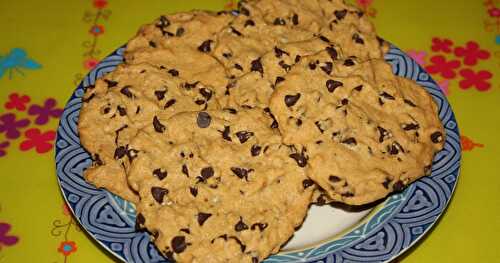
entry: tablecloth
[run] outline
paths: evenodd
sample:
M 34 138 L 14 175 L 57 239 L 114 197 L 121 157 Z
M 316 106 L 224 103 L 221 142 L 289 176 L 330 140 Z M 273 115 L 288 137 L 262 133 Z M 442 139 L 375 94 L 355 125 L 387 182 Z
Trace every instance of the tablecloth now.
M 160 0 L 130 1 L 120 0 L 38 1 L 20 0 L 16 1 L 0 1 L 0 23 L 3 27 L 0 42 L 0 262 L 111 262 L 115 260 L 79 227 L 63 201 L 56 178 L 53 146 L 59 117 L 66 101 L 82 77 L 104 57 L 129 39 L 143 23 L 151 21 L 162 13 L 194 9 L 230 9 L 236 6 L 235 0 Z M 395 261 L 406 262 L 500 262 L 499 236 L 500 232 L 500 152 L 499 142 L 500 120 L 500 0 L 403 1 L 399 0 L 357 0 L 352 2 L 362 8 L 375 24 L 380 35 L 408 53 L 432 75 L 447 96 L 457 117 L 462 136 L 463 159 L 460 179 L 450 206 L 431 231 L 413 247 Z

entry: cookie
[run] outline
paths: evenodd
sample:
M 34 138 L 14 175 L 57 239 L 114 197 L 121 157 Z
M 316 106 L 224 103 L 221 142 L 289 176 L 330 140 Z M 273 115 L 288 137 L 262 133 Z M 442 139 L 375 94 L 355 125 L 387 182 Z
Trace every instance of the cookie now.
M 225 12 L 217 13 L 201 11 L 190 11 L 192 12 L 180 13 L 167 16 L 162 16 L 153 23 L 143 26 L 136 36 L 128 42 L 124 57 L 127 64 L 147 63 L 171 70 L 180 77 L 193 82 L 199 81 L 218 90 L 223 90 L 227 83 L 225 71 L 224 67 L 214 58 L 208 54 L 214 48 L 215 34 L 221 31 L 235 16 Z
M 221 103 L 230 107 L 245 107 L 250 108 L 257 107 L 264 108 L 268 107 L 270 98 L 275 86 L 286 79 L 286 75 L 292 68 L 297 63 L 304 57 L 326 50 L 331 59 L 335 60 L 342 57 L 342 52 L 340 48 L 329 42 L 317 37 L 308 40 L 296 42 L 274 46 L 274 48 L 259 58 L 254 64 L 253 70 L 238 78 L 230 82 L 223 97 L 220 99 Z M 324 70 L 332 70 L 332 68 L 324 68 Z
M 158 118 L 165 129 L 159 133 L 152 124 L 143 129 L 130 145 L 137 151 L 137 157 L 132 164 L 129 175 L 130 184 L 139 190 L 141 200 L 137 206 L 139 227 L 145 228 L 150 232 L 157 247 L 166 257 L 182 262 L 257 262 L 276 252 L 294 234 L 294 229 L 302 223 L 312 196 L 312 181 L 307 178 L 303 169 L 294 159 L 296 152 L 289 147 L 281 144 L 281 139 L 277 130 L 269 128 L 272 121 L 261 109 L 227 109 L 220 111 L 202 111 L 194 113 L 180 113 L 168 119 Z
M 351 58 L 340 62 L 331 61 L 323 51 L 321 54 L 305 58 L 290 71 L 283 82 L 278 84 L 270 102 L 270 108 L 278 122 L 284 143 L 295 146 L 300 152 L 299 160 L 307 169 L 307 175 L 317 183 L 329 196 L 332 200 L 352 205 L 360 205 L 369 203 L 384 197 L 394 191 L 400 191 L 408 184 L 429 173 L 434 153 L 442 149 L 445 135 L 437 114 L 437 108 L 430 95 L 413 81 L 384 73 L 379 75 L 377 66 L 371 70 L 377 78 L 368 81 L 358 75 L 339 77 L 335 71 L 329 74 L 319 68 L 328 63 L 335 63 L 353 67 L 371 67 L 364 64 L 355 64 Z M 310 63 L 317 63 L 317 67 L 311 68 Z
M 122 64 L 111 73 L 98 80 L 95 85 L 87 88 L 84 96 L 78 124 L 81 143 L 87 151 L 91 153 L 94 162 L 92 166 L 84 172 L 85 179 L 99 187 L 103 187 L 120 196 L 132 202 L 138 202 L 137 195 L 129 188 L 124 171 L 135 156 L 135 152 L 128 147 L 130 139 L 134 137 L 139 129 L 154 122 L 154 116 L 159 115 L 168 117 L 180 112 L 219 108 L 218 104 L 213 97 L 213 89 L 200 83 L 192 83 L 178 77 L 169 69 L 158 68 L 147 64 L 126 65 Z M 162 129 L 160 125 L 157 129 Z

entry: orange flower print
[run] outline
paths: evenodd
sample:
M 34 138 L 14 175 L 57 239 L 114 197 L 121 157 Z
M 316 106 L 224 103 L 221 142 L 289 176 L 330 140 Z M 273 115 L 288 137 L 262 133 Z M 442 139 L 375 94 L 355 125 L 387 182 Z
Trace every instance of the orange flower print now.
M 461 136 L 461 140 L 462 150 L 465 151 L 470 151 L 477 147 L 479 148 L 483 148 L 484 146 L 483 144 L 477 143 L 473 141 L 469 138 L 465 136 Z
M 75 242 L 71 241 L 64 241 L 60 243 L 58 250 L 58 252 L 62 253 L 64 256 L 68 256 L 73 253 L 77 250 L 77 246 L 76 246 Z

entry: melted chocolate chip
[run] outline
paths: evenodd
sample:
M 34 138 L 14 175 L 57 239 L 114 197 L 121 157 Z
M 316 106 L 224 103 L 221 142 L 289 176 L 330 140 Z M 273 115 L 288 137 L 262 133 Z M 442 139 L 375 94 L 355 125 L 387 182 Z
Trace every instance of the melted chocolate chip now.
M 211 167 L 206 167 L 202 169 L 200 173 L 201 175 L 202 180 L 205 181 L 212 177 L 214 174 L 214 169 Z
M 153 170 L 152 174 L 158 178 L 158 179 L 162 180 L 167 177 L 168 174 L 167 171 L 162 171 L 162 169 L 158 168 L 154 170 Z
M 254 223 L 253 225 L 252 223 L 251 230 L 255 230 L 257 227 L 261 232 L 264 231 L 268 226 L 268 224 L 266 223 Z
M 110 88 L 114 87 L 118 85 L 118 82 L 110 80 L 104 79 L 104 81 L 107 85 L 108 88 Z
M 194 102 L 198 105 L 202 105 L 206 103 L 206 101 L 201 99 L 198 99 Z
M 176 103 L 176 99 L 172 99 L 168 100 L 164 106 L 164 109 L 166 109 L 170 107 Z
M 192 196 L 195 197 L 196 197 L 198 193 L 198 189 L 193 187 L 190 187 L 189 189 Z
M 190 90 L 195 88 L 199 82 L 200 81 L 197 81 L 193 83 L 187 83 L 189 82 L 184 83 L 183 87 L 187 90 Z
M 340 143 L 351 145 L 357 145 L 357 142 L 355 138 L 351 137 L 346 139 L 345 139 Z
M 127 151 L 127 148 L 124 146 L 120 146 L 115 149 L 114 158 L 115 159 L 117 160 L 122 158 L 126 155 Z
M 168 91 L 164 90 L 158 90 L 154 92 L 155 97 L 156 95 L 157 100 L 163 100 L 165 97 L 165 93 Z
M 234 27 L 229 27 L 231 28 L 231 32 L 236 35 L 238 36 L 242 36 L 242 33 L 235 29 Z
M 168 194 L 168 190 L 164 188 L 158 187 L 153 187 L 151 188 L 151 192 L 153 199 L 154 199 L 160 204 L 162 204 L 165 195 Z
M 277 18 L 273 21 L 273 25 L 279 25 L 281 26 L 286 25 L 286 21 L 282 18 Z
M 354 61 L 351 59 L 346 59 L 343 64 L 345 66 L 349 66 L 347 67 L 355 65 Z
M 389 135 L 388 131 L 382 127 L 378 126 L 377 128 L 379 132 L 379 142 L 381 143 L 383 142 L 385 137 Z
M 322 35 L 321 36 L 320 34 L 319 39 L 327 43 L 328 43 L 332 42 L 326 37 Z
M 229 112 L 231 114 L 237 114 L 237 110 L 233 108 L 225 108 L 222 110 Z
M 127 113 L 126 109 L 120 106 L 117 106 L 117 110 L 118 110 L 120 116 L 124 116 L 128 114 Z
M 380 97 L 382 97 L 389 100 L 395 100 L 395 98 L 391 95 L 385 92 L 382 92 L 380 95 Z
M 337 19 L 340 20 L 344 19 L 347 13 L 347 10 L 345 9 L 341 10 L 338 10 L 334 11 L 334 14 Z
M 211 43 L 214 41 L 210 40 L 207 40 L 203 42 L 198 48 L 199 51 L 202 52 L 207 53 L 211 51 Z
M 349 100 L 345 98 L 341 100 L 341 104 L 344 106 L 348 104 Z
M 320 67 L 326 74 L 330 75 L 332 71 L 333 65 L 331 62 L 326 62 L 325 65 Z
M 244 143 L 251 137 L 255 134 L 253 132 L 245 131 L 240 131 L 236 133 L 236 135 L 238 138 L 240 142 L 241 143 L 243 144 Z
M 406 131 L 415 130 L 419 129 L 419 124 L 409 123 L 411 124 L 405 124 L 403 125 L 403 129 Z
M 257 59 L 252 61 L 251 64 L 251 71 L 261 72 L 259 73 L 264 74 L 264 70 L 262 65 L 261 63 L 261 59 L 259 58 Z
M 95 154 L 93 158 L 94 161 L 97 166 L 100 166 L 104 164 L 102 160 L 101 160 L 99 155 L 97 154 Z
M 316 63 L 312 62 L 310 62 L 309 65 L 308 65 L 311 70 L 315 70 L 317 66 Z
M 184 228 L 180 229 L 180 231 L 186 233 L 186 234 L 190 234 L 191 232 L 189 228 Z
M 222 138 L 228 141 L 232 141 L 231 137 L 230 136 L 230 127 L 228 126 L 224 126 L 224 130 L 221 132 L 222 136 Z
M 248 229 L 249 228 L 243 221 L 241 216 L 240 219 L 236 224 L 234 228 L 236 232 L 240 232 Z
M 286 79 L 280 76 L 278 76 L 275 81 L 275 85 L 276 85 L 281 82 L 285 80 Z
M 336 183 L 341 181 L 341 178 L 339 177 L 334 175 L 330 175 L 329 177 L 329 181 L 333 183 Z
M 300 55 L 296 55 L 294 62 L 296 63 L 300 62 L 301 58 L 301 56 Z
M 294 95 L 287 95 L 284 97 L 284 101 L 287 107 L 290 107 L 296 104 L 299 99 L 300 99 L 301 95 L 302 94 L 298 93 Z
M 363 87 L 363 85 L 359 85 L 355 87 L 354 90 L 359 92 L 362 91 Z
M 327 89 L 330 93 L 334 92 L 336 88 L 343 86 L 343 84 L 342 82 L 330 79 L 326 81 L 326 85 Z
M 358 35 L 360 34 L 355 33 L 354 35 L 353 33 L 352 39 L 355 43 L 359 44 L 364 45 L 364 40 Z
M 171 246 L 174 252 L 177 253 L 182 253 L 187 247 L 189 245 L 186 241 L 184 236 L 175 236 L 171 241 Z
M 432 142 L 437 144 L 438 143 L 442 142 L 443 138 L 443 136 L 441 132 L 437 131 L 437 132 L 432 133 L 430 137 Z
M 289 56 L 289 53 L 283 50 L 282 50 L 275 46 L 274 49 L 274 51 L 276 58 L 280 58 L 285 54 Z
M 185 29 L 183 27 L 179 27 L 176 31 L 175 35 L 178 37 L 180 37 L 185 33 Z
M 151 41 L 149 41 L 148 45 L 149 43 L 149 47 L 150 45 L 152 48 L 156 48 L 157 46 L 155 42 Z
M 399 180 L 393 184 L 393 190 L 397 192 L 399 192 L 403 190 L 405 186 L 403 182 Z
M 201 212 L 197 214 L 197 220 L 200 226 L 204 226 L 203 225 L 207 219 L 211 217 L 213 215 L 209 213 L 205 213 Z
M 145 223 L 145 219 L 143 215 L 140 213 L 138 213 L 136 217 L 135 227 L 136 231 L 139 231 L 143 229 L 145 227 L 143 227 Z
M 133 96 L 133 95 L 130 90 L 130 87 L 132 87 L 128 85 L 124 87 L 120 90 L 120 93 L 124 95 L 129 98 L 132 98 Z
M 239 178 L 242 179 L 246 179 L 244 180 L 248 181 L 248 177 L 249 173 L 255 171 L 252 169 L 248 169 L 237 167 L 230 167 L 231 171 Z
M 156 132 L 161 133 L 165 132 L 166 126 L 162 124 L 161 123 L 157 117 L 158 116 L 154 116 L 153 121 L 153 126 Z
M 305 167 L 307 164 L 307 157 L 303 154 L 305 153 L 293 153 L 288 156 L 293 159 L 294 159 L 299 167 Z
M 386 178 L 384 182 L 382 184 L 385 189 L 388 189 L 389 187 L 389 185 L 392 180 L 390 178 Z
M 412 107 L 416 107 L 416 105 L 411 101 L 407 99 L 404 99 L 404 103 L 406 103 L 408 105 Z
M 248 21 L 247 19 L 244 25 L 244 27 L 251 26 L 255 26 L 255 22 L 253 20 L 249 19 Z
M 280 67 L 282 67 L 286 72 L 290 71 L 291 67 L 291 66 L 287 64 L 283 61 L 280 61 L 279 63 Z
M 305 189 L 313 185 L 314 183 L 315 182 L 310 179 L 306 179 L 302 181 L 303 187 Z
M 82 102 L 87 103 L 91 101 L 95 96 L 95 93 L 92 93 L 91 95 L 86 98 L 82 99 Z
M 175 69 L 171 69 L 167 72 L 172 76 L 175 77 L 179 76 L 179 71 Z
M 206 112 L 199 112 L 197 116 L 197 123 L 198 127 L 202 128 L 206 128 L 210 126 L 211 120 L 211 119 L 210 115 Z
M 241 71 L 243 71 L 244 70 L 242 66 L 240 64 L 236 63 L 234 65 L 235 68 Z
M 336 60 L 338 58 L 338 54 L 335 48 L 331 47 L 327 47 L 326 50 L 332 59 L 332 60 Z
M 261 151 L 262 147 L 256 144 L 254 144 L 253 146 L 252 144 L 251 151 L 251 155 L 254 156 L 254 157 L 259 155 Z
M 299 16 L 296 14 L 295 13 L 292 17 L 292 22 L 294 25 L 298 25 L 299 23 Z

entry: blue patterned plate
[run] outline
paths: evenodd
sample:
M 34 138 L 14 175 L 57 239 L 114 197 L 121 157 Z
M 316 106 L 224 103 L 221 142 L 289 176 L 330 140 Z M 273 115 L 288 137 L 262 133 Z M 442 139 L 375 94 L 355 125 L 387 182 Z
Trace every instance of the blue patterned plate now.
M 384 58 L 392 65 L 394 74 L 415 80 L 430 93 L 439 107 L 439 115 L 447 134 L 444 149 L 435 156 L 431 175 L 423 178 L 412 184 L 403 193 L 392 195 L 372 210 L 355 213 L 348 213 L 335 208 L 331 215 L 340 215 L 332 218 L 349 218 L 353 224 L 336 225 L 333 232 L 316 220 L 324 220 L 329 216 L 313 207 L 303 227 L 292 241 L 283 251 L 268 258 L 266 262 L 380 262 L 391 260 L 409 248 L 429 230 L 443 212 L 449 202 L 458 179 L 461 153 L 459 133 L 455 117 L 447 100 L 437 85 L 425 71 L 413 60 L 397 48 L 392 47 Z M 56 160 L 57 174 L 61 190 L 69 206 L 84 229 L 105 248 L 121 260 L 128 262 L 167 262 L 158 252 L 145 233 L 135 231 L 135 210 L 132 204 L 102 189 L 97 189 L 85 181 L 82 175 L 84 169 L 91 164 L 91 157 L 82 147 L 79 140 L 77 126 L 84 88 L 95 83 L 96 79 L 111 71 L 119 64 L 123 62 L 123 46 L 103 60 L 97 67 L 88 74 L 74 92 L 66 106 L 59 125 L 56 142 Z M 306 242 L 308 238 L 317 240 Z M 327 233 L 327 238 L 320 234 Z

